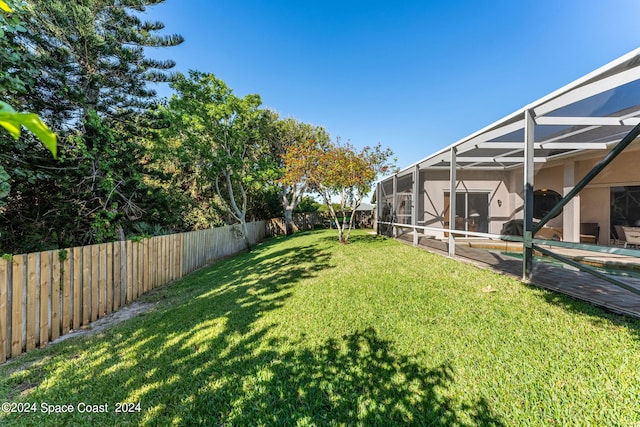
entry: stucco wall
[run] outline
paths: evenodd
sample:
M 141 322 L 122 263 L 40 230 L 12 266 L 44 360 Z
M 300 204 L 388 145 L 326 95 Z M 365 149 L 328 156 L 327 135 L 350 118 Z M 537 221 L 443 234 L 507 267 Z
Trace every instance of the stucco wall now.
M 488 193 L 489 201 L 489 233 L 499 233 L 503 223 L 510 218 L 509 199 L 509 187 L 505 179 L 509 178 L 509 174 L 499 171 L 457 171 L 457 193 L 465 192 L 474 193 Z M 449 221 L 448 214 L 445 218 L 445 193 L 449 193 L 449 171 L 426 171 L 421 174 L 421 180 L 423 189 L 420 199 L 420 214 L 424 219 L 425 225 L 430 225 L 436 227 L 444 227 L 444 223 Z M 440 234 L 435 237 L 443 237 L 442 233 L 429 233 L 433 234 Z
M 609 186 L 620 185 L 640 185 L 640 150 L 635 147 L 630 147 L 621 154 L 602 171 L 590 184 L 591 187 L 605 185 Z M 591 170 L 595 164 L 603 158 L 606 153 L 602 151 L 599 156 L 578 161 L 576 174 L 579 180 Z
M 580 197 L 581 204 L 580 219 L 581 222 L 593 222 L 598 223 L 600 227 L 599 240 L 599 244 L 608 244 L 609 235 L 610 213 L 610 187 L 587 187 L 581 192 Z
M 564 215 L 560 215 L 549 222 L 548 226 L 563 229 L 563 216 L 573 222 L 597 222 L 601 227 L 599 244 L 607 244 L 609 239 L 610 209 L 610 188 L 614 186 L 627 185 L 640 185 L 640 147 L 637 142 L 615 160 L 582 191 L 573 203 L 579 210 L 580 214 L 567 212 L 570 207 L 566 207 Z M 503 224 L 511 219 L 521 219 L 523 215 L 523 170 L 521 167 L 508 171 L 480 171 L 458 170 L 457 175 L 457 192 L 488 193 L 489 201 L 489 232 L 499 234 Z M 595 164 L 605 156 L 608 151 L 599 151 L 568 159 L 562 159 L 552 162 L 535 164 L 534 189 L 551 189 L 562 195 L 591 170 Z M 419 180 L 420 186 L 417 211 L 420 225 L 443 227 L 449 219 L 445 212 L 445 193 L 449 193 L 449 170 L 429 170 L 420 172 Z M 565 232 L 568 240 L 577 235 L 575 226 L 568 223 Z M 399 180 L 399 187 L 408 187 L 411 181 L 406 178 Z M 565 167 L 570 161 L 575 169 L 572 174 L 569 167 L 565 176 Z M 441 238 L 445 236 L 441 233 L 429 232 Z M 399 192 L 407 189 L 398 187 Z

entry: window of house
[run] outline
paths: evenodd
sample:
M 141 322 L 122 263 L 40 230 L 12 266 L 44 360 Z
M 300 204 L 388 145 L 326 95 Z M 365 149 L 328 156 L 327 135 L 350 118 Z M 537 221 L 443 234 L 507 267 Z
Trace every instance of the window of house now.
M 488 232 L 489 204 L 489 192 L 467 192 L 465 193 L 456 193 L 456 220 L 455 229 L 459 230 L 483 232 Z M 444 197 L 445 210 L 443 216 L 445 220 L 446 227 L 448 227 L 450 199 L 450 194 L 447 192 Z
M 640 226 L 640 186 L 623 186 L 619 187 L 612 187 L 610 197 L 611 211 L 610 215 L 612 229 L 614 225 L 635 226 Z

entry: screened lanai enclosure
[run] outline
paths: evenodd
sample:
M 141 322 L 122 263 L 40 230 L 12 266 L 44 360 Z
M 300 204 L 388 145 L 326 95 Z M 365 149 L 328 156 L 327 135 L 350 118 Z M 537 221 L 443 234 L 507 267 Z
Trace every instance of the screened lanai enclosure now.
M 500 247 L 505 242 L 516 242 L 522 259 L 522 277 L 531 280 L 540 255 L 588 272 L 633 292 L 640 293 L 636 288 L 628 286 L 626 281 L 575 261 L 571 254 L 588 251 L 605 256 L 638 257 L 640 244 L 640 121 L 640 49 L 637 49 L 442 150 L 428 156 L 377 183 L 376 203 L 378 232 L 391 236 L 410 236 L 416 244 L 419 239 L 433 239 L 448 243 L 448 253 L 454 257 L 457 243 L 476 242 L 478 247 Z

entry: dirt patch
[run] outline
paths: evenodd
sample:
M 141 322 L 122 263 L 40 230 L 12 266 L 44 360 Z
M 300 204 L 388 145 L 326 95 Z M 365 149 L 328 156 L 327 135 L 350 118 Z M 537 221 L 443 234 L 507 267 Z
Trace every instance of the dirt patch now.
M 117 311 L 109 314 L 91 323 L 85 328 L 77 330 L 71 330 L 68 334 L 61 336 L 55 340 L 52 341 L 48 344 L 54 344 L 72 337 L 93 335 L 102 331 L 114 325 L 139 315 L 147 311 L 158 303 L 149 303 L 134 302 L 122 307 Z

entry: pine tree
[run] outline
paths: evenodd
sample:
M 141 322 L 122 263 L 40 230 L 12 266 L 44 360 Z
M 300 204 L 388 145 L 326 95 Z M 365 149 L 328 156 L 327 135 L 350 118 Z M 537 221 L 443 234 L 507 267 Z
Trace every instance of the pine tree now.
M 170 70 L 175 65 L 173 61 L 157 61 L 146 57 L 145 47 L 172 47 L 184 41 L 180 35 L 161 35 L 164 25 L 159 22 L 145 22 L 140 17 L 147 7 L 158 5 L 164 0 L 27 0 L 22 15 L 25 30 L 11 38 L 30 54 L 30 61 L 39 72 L 26 84 L 26 92 L 15 95 L 14 104 L 38 113 L 59 136 L 59 161 L 55 162 L 27 139 L 10 147 L 0 140 L 5 155 L 6 169 L 17 171 L 4 213 L 0 218 L 0 244 L 5 251 L 30 250 L 75 244 L 88 244 L 122 237 L 125 229 L 143 216 L 150 191 L 144 181 L 144 148 L 140 143 L 152 125 L 149 112 L 157 102 L 156 93 L 147 83 L 171 81 L 175 77 Z
M 159 61 L 146 58 L 144 47 L 170 47 L 182 43 L 183 39 L 180 35 L 157 35 L 165 26 L 160 22 L 145 22 L 138 17 L 147 7 L 159 4 L 165 0 L 31 0 L 27 3 L 31 12 L 28 23 L 30 41 L 36 52 L 40 64 L 41 76 L 35 89 L 40 91 L 38 98 L 45 102 L 42 109 L 52 112 L 51 121 L 63 116 L 65 126 L 74 127 L 94 110 L 100 117 L 122 120 L 147 109 L 155 103 L 156 92 L 147 86 L 147 82 L 169 82 L 175 76 L 168 72 L 175 65 L 174 61 Z

